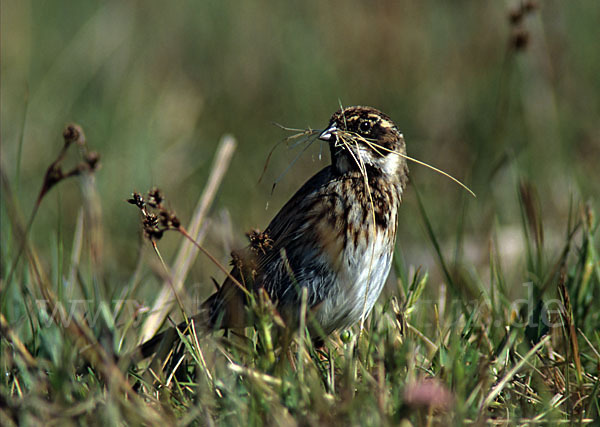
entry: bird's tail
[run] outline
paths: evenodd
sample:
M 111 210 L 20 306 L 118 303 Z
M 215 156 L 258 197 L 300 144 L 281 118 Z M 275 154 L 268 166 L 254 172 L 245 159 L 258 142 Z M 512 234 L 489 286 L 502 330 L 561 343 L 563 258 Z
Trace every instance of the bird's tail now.
M 135 359 L 143 360 L 153 355 L 159 360 L 164 360 L 167 355 L 171 350 L 175 350 L 181 343 L 180 336 L 190 334 L 192 330 L 192 325 L 197 334 L 203 336 L 211 329 L 210 324 L 208 311 L 204 308 L 201 312 L 175 326 L 169 328 L 143 343 L 136 349 Z
M 134 360 L 142 360 L 155 354 L 155 359 L 162 360 L 172 351 L 176 351 L 181 343 L 180 334 L 185 335 L 190 334 L 192 322 L 197 333 L 202 336 L 212 330 L 219 329 L 244 328 L 247 324 L 244 305 L 245 298 L 243 293 L 229 277 L 221 287 L 202 304 L 200 312 L 174 327 L 169 328 L 140 345 L 135 351 Z M 238 269 L 234 269 L 231 274 L 239 277 Z

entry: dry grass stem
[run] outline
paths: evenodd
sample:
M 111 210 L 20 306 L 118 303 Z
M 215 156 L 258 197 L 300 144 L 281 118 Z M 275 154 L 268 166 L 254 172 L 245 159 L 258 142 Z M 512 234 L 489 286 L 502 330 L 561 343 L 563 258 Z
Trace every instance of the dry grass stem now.
M 198 249 L 190 240 L 184 240 L 182 243 L 172 268 L 173 275 L 173 288 L 165 284 L 154 303 L 151 313 L 144 323 L 140 342 L 144 342 L 154 336 L 164 321 L 167 315 L 172 310 L 172 292 L 177 292 L 181 290 L 189 269 L 197 255 Z M 236 141 L 231 135 L 225 135 L 219 144 L 208 181 L 203 193 L 196 207 L 191 221 L 188 227 L 189 233 L 198 244 L 202 243 L 203 237 L 201 229 L 204 219 L 227 169 L 236 146 Z

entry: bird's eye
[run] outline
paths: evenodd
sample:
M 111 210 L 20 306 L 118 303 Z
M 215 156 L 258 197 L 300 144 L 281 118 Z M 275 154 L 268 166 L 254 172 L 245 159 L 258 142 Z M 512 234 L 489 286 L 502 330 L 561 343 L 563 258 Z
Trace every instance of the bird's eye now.
M 363 121 L 359 124 L 359 128 L 360 132 L 364 133 L 368 133 L 371 129 L 371 125 L 372 126 L 370 121 Z

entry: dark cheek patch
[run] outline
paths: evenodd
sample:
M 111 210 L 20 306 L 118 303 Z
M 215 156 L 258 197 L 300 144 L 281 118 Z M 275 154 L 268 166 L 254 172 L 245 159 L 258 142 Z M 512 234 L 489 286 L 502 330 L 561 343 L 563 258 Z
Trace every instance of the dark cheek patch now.
M 400 149 L 397 142 L 398 138 L 395 134 L 391 129 L 380 129 L 380 133 L 377 138 L 379 145 L 384 146 L 387 150 L 396 151 Z

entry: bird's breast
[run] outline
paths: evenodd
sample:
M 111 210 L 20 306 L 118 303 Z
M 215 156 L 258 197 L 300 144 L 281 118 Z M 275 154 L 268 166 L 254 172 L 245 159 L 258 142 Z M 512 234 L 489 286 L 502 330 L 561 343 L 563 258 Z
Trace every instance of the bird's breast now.
M 315 313 L 323 329 L 327 332 L 352 325 L 370 312 L 381 291 L 389 273 L 395 241 L 399 195 L 393 193 L 394 187 L 380 187 L 373 185 L 367 190 L 362 176 L 360 180 L 350 179 L 338 183 L 336 190 L 327 193 L 319 207 L 318 216 L 323 219 L 315 222 L 314 230 L 321 245 L 322 253 L 332 270 L 332 280 L 326 297 Z

